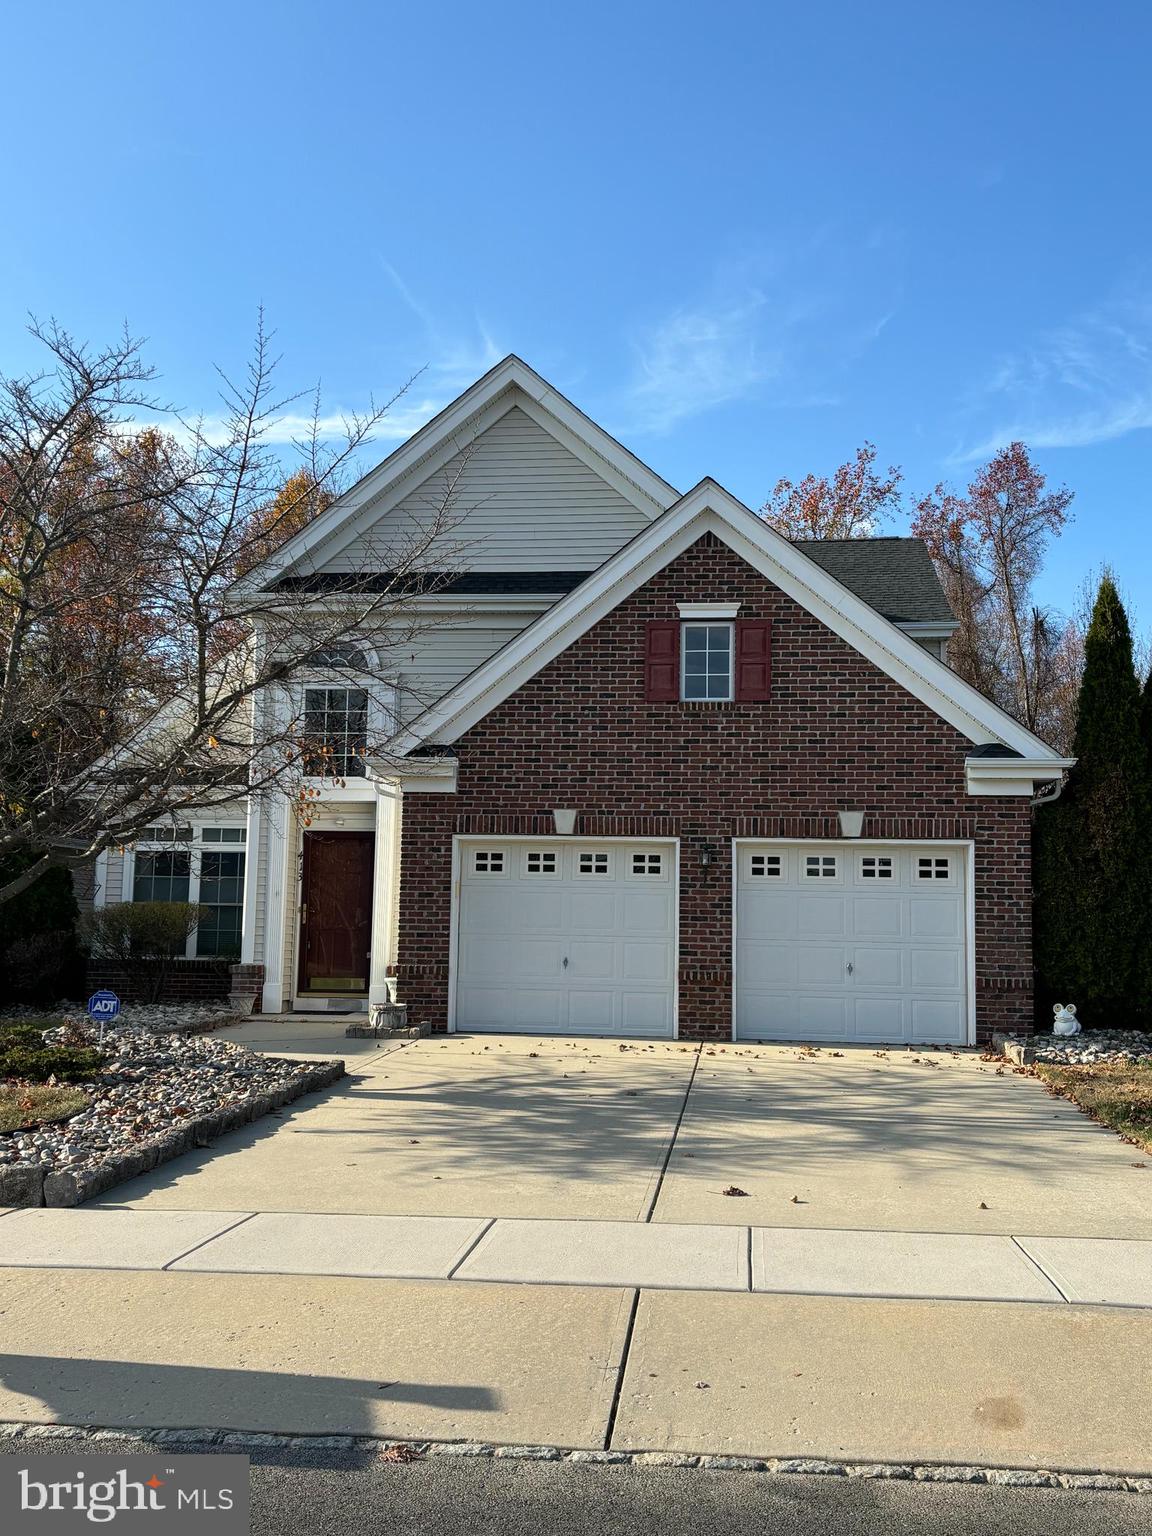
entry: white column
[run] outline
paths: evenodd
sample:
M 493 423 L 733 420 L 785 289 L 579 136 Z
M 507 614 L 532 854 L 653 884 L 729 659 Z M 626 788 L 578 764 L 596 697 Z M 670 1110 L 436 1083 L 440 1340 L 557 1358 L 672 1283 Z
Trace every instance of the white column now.
M 395 938 L 398 895 L 400 790 L 397 784 L 377 780 L 375 832 L 371 962 L 370 966 L 369 1005 L 387 1003 L 392 999 L 388 983 L 388 970 L 395 960 Z
M 287 847 L 289 835 L 287 796 L 277 795 L 269 802 L 263 819 L 267 846 L 266 895 L 264 959 L 265 975 L 262 999 L 263 1012 L 279 1013 L 284 999 L 282 972 L 284 960 L 285 929 L 287 918 L 289 886 L 296 873 L 287 857 Z
M 266 834 L 259 796 L 251 793 L 248 798 L 244 869 L 245 873 L 242 917 L 241 964 L 258 964 L 264 957 L 257 953 L 256 945 L 258 873 L 261 861 L 261 838 Z

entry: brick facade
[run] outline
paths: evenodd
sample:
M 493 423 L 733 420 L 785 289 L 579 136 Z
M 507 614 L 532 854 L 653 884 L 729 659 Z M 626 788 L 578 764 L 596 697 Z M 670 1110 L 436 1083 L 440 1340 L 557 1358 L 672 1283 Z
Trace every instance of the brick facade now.
M 160 1000 L 167 1003 L 202 1003 L 227 1001 L 232 990 L 231 962 L 226 959 L 182 959 L 173 961 L 164 983 Z M 146 1002 L 150 1000 L 151 981 L 145 976 L 134 980 L 122 967 L 103 961 L 90 961 L 87 968 L 87 987 L 89 992 L 104 989 L 114 990 L 124 1002 Z
M 709 533 L 629 597 L 454 744 L 460 762 L 457 794 L 406 794 L 404 804 L 397 988 L 413 1022 L 446 1029 L 453 834 L 554 835 L 552 809 L 577 808 L 576 836 L 668 836 L 681 838 L 679 1013 L 683 1038 L 728 1039 L 731 1031 L 732 884 L 728 858 L 731 837 L 838 837 L 837 809 L 864 809 L 866 838 L 970 839 L 975 842 L 976 996 L 978 1039 L 1000 1028 L 1032 1028 L 1030 805 L 1027 797 L 974 799 L 965 792 L 964 759 L 972 744 Z M 767 703 L 648 703 L 644 696 L 645 623 L 678 618 L 676 602 L 736 602 L 743 617 L 772 620 L 772 693 Z M 709 869 L 699 859 L 706 842 L 718 850 Z

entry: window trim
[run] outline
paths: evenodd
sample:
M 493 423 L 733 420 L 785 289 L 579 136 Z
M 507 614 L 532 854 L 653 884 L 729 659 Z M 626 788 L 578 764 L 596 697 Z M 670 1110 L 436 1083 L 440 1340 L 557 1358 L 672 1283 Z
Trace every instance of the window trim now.
M 680 624 L 680 700 L 686 703 L 729 703 L 735 701 L 735 676 L 736 632 L 735 619 L 700 617 L 682 620 Z M 727 692 L 722 696 L 689 697 L 686 692 L 687 678 L 687 637 L 690 630 L 724 629 L 728 637 L 728 663 Z M 705 656 L 711 652 L 706 645 Z

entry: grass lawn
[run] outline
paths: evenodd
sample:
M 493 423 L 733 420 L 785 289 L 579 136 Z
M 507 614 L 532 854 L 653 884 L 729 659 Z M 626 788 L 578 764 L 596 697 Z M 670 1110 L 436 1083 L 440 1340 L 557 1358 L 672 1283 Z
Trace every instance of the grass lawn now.
M 0 1083 L 0 1132 L 11 1132 L 41 1123 L 62 1121 L 80 1112 L 89 1102 L 87 1094 L 75 1087 L 16 1083 Z
M 1108 1062 L 1084 1066 L 1037 1063 L 1034 1070 L 1051 1091 L 1071 1100 L 1093 1118 L 1147 1151 L 1152 1153 L 1152 1059 L 1138 1062 Z

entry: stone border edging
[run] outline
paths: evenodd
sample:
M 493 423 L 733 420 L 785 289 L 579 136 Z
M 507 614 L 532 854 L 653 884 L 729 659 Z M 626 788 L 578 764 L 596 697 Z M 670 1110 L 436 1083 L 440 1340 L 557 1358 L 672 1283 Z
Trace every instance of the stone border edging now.
M 319 1063 L 282 1087 L 250 1095 L 238 1103 L 183 1120 L 169 1130 L 131 1150 L 114 1154 L 96 1167 L 79 1172 L 49 1171 L 43 1168 L 11 1167 L 0 1169 L 0 1206 L 68 1208 L 78 1206 L 111 1188 L 194 1149 L 207 1147 L 221 1135 L 250 1123 L 306 1094 L 327 1087 L 347 1074 L 343 1059 L 331 1059 Z
M 203 1428 L 161 1429 L 126 1426 L 122 1428 L 0 1422 L 0 1439 L 54 1440 L 74 1437 L 95 1442 L 134 1439 L 194 1452 L 197 1447 L 241 1454 L 257 1450 L 314 1449 L 384 1453 L 403 1446 L 413 1458 L 477 1458 L 684 1468 L 766 1474 L 833 1476 L 868 1479 L 1115 1491 L 1152 1495 L 1152 1477 L 1097 1473 L 1062 1473 L 1030 1468 L 990 1467 L 941 1463 L 905 1463 L 834 1461 L 820 1458 L 773 1458 L 649 1451 L 573 1450 L 553 1446 L 460 1441 L 445 1442 L 348 1435 L 296 1435 Z

